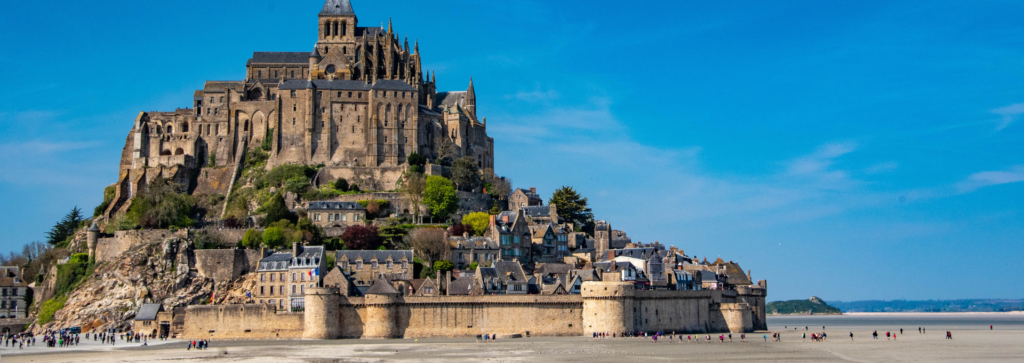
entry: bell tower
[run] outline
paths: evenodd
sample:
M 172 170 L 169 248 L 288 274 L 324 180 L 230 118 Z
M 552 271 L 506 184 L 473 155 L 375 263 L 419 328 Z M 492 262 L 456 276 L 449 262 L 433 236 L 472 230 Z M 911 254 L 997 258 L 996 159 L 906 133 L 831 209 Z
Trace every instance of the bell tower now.
M 350 0 L 325 0 L 325 4 L 318 16 L 319 20 L 319 29 L 317 47 L 322 56 L 326 57 L 332 52 L 337 51 L 348 58 L 352 58 L 356 50 L 356 41 L 355 32 L 358 20 L 352 7 Z

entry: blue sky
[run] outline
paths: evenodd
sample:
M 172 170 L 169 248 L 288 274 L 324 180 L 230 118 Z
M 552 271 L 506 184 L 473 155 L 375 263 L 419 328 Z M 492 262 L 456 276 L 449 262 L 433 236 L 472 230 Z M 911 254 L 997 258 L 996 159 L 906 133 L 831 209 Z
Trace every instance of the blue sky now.
M 1024 2 L 930 2 L 915 4 L 883 2 L 540 2 L 415 1 L 377 2 L 354 0 L 361 26 L 376 26 L 392 17 L 396 31 L 419 41 L 426 68 L 436 72 L 441 90 L 461 90 L 474 77 L 481 116 L 487 117 L 490 136 L 495 137 L 497 171 L 521 187 L 535 186 L 545 197 L 562 185 L 572 185 L 589 198 L 596 215 L 637 240 L 673 244 L 694 255 L 738 261 L 758 279 L 769 279 L 770 300 L 820 296 L 827 300 L 1021 297 L 1024 250 L 1024 72 Z M 221 2 L 15 2 L 0 17 L 0 66 L 7 71 L 0 102 L 0 208 L 0 251 L 19 249 L 21 244 L 40 239 L 49 227 L 75 204 L 89 211 L 101 201 L 102 188 L 116 180 L 118 158 L 135 113 L 189 106 L 192 91 L 208 80 L 240 80 L 252 51 L 306 51 L 314 45 L 320 0 L 277 2 L 258 0 Z

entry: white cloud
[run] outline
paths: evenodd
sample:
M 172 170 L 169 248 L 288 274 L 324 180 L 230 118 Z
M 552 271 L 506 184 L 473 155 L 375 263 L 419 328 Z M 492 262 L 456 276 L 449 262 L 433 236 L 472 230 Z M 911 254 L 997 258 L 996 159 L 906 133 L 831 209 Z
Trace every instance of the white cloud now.
M 1024 181 L 1024 165 L 1017 165 L 1002 171 L 987 171 L 975 173 L 971 175 L 965 180 L 956 185 L 959 192 L 964 193 L 973 191 L 980 188 L 988 186 L 1012 183 Z
M 865 173 L 870 174 L 877 174 L 895 171 L 899 166 L 898 162 L 890 161 L 890 162 L 886 162 L 874 164 L 870 166 L 865 169 Z
M 1024 103 L 1018 103 L 1011 105 L 1002 107 L 991 110 L 990 112 L 1002 116 L 1001 123 L 997 125 L 996 130 L 1001 130 L 1007 127 L 1012 123 L 1013 123 L 1018 115 L 1024 114 Z

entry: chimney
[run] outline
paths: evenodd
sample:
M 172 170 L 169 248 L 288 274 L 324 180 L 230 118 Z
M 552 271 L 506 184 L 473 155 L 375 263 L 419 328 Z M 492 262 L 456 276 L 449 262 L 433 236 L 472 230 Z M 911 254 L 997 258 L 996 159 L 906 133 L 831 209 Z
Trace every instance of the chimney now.
M 464 232 L 463 235 L 464 238 L 468 240 L 469 236 L 469 233 L 468 232 Z
M 534 187 L 530 187 L 530 192 L 535 194 L 536 192 L 536 188 Z
M 293 257 L 297 257 L 301 252 L 301 249 L 298 242 L 293 242 L 292 250 L 293 254 Z
M 508 215 L 503 215 L 502 217 L 503 223 L 507 223 L 506 224 L 509 222 L 508 219 Z
M 615 256 L 615 251 L 609 250 L 607 251 L 607 255 L 606 257 L 608 261 L 614 260 Z
M 493 227 L 494 226 L 496 225 L 496 216 L 494 215 L 490 215 L 489 220 L 489 226 Z
M 555 204 L 550 204 L 549 207 L 549 214 L 552 221 L 552 223 L 559 223 L 557 212 L 557 208 Z

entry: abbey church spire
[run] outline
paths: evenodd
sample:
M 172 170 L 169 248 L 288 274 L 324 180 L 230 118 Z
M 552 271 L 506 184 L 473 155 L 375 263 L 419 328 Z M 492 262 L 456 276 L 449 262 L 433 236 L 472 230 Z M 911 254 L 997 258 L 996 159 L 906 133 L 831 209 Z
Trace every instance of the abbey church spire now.
M 465 106 L 468 112 L 475 116 L 476 112 L 476 102 L 475 91 L 472 76 L 469 85 L 467 91 L 465 99 Z

